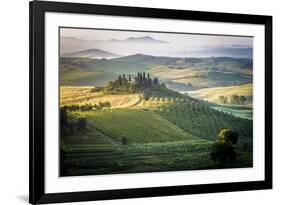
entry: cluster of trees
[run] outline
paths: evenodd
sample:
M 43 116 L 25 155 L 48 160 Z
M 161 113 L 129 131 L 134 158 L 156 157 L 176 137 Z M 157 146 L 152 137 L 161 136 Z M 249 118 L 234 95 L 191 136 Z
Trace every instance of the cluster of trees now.
M 230 129 L 222 129 L 219 133 L 216 140 L 213 144 L 213 146 L 210 153 L 210 157 L 212 161 L 218 162 L 221 164 L 231 163 L 235 161 L 236 157 L 236 152 L 233 146 L 233 145 L 237 144 L 238 140 L 238 133 L 237 133 Z
M 151 78 L 149 73 L 146 74 L 145 72 L 141 73 L 139 72 L 135 78 L 135 83 L 139 89 L 144 90 L 148 88 L 152 88 L 151 87 L 159 85 L 159 81 L 157 77 L 153 78 Z
M 132 75 L 128 75 L 128 77 L 127 78 L 125 74 L 121 75 L 119 75 L 117 79 L 114 81 L 110 81 L 106 87 L 104 89 L 105 92 L 129 92 L 131 93 L 136 91 L 136 87 L 133 83 L 133 80 Z
M 230 104 L 243 105 L 252 103 L 252 96 L 236 95 L 232 95 L 228 97 L 226 96 L 219 96 L 218 99 L 221 104 Z
M 83 111 L 100 110 L 104 108 L 108 108 L 108 110 L 111 106 L 110 102 L 106 101 L 107 102 L 100 102 L 97 104 L 91 105 L 93 104 L 77 105 L 66 105 L 60 108 L 60 126 L 61 135 L 64 136 L 70 135 L 79 132 L 77 133 L 82 133 L 86 131 L 87 129 L 87 119 L 84 117 L 80 117 L 76 119 L 70 118 L 68 112 L 79 111 Z
M 66 105 L 61 108 L 69 111 L 87 111 L 96 110 L 100 110 L 104 108 L 106 108 L 110 109 L 111 105 L 112 104 L 108 101 L 104 101 L 106 102 L 99 102 L 98 104 L 94 104 L 92 105 L 91 103 L 87 103 L 83 105 Z
M 76 133 L 84 133 L 87 129 L 87 119 L 84 117 L 80 117 L 76 119 L 73 119 L 69 117 L 68 112 L 66 107 L 62 107 L 61 109 L 60 107 L 60 131 L 62 136 L 67 136 Z
M 114 81 L 110 81 L 106 87 L 104 89 L 105 92 L 132 92 L 143 91 L 154 86 L 159 85 L 159 81 L 157 77 L 153 78 L 151 78 L 149 73 L 146 74 L 145 72 L 141 73 L 137 73 L 136 77 L 130 74 L 128 75 L 123 74 L 118 76 L 118 78 Z

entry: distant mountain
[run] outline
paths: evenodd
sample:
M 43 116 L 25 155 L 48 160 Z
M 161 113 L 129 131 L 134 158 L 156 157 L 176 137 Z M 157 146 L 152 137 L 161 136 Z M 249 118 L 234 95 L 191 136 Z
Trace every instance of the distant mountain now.
M 170 42 L 166 41 L 155 39 L 149 36 L 145 36 L 141 37 L 130 37 L 124 40 L 112 39 L 108 41 L 115 42 L 121 42 L 136 43 L 159 43 L 163 44 L 168 43 Z
M 169 57 L 161 56 L 156 56 L 141 54 L 133 54 L 135 55 L 131 55 L 118 58 L 114 59 L 115 60 L 128 61 L 132 62 L 136 62 L 146 64 L 172 64 L 176 62 L 176 60 L 182 59 L 180 58 Z
M 61 57 L 79 57 L 96 58 L 100 59 L 103 58 L 113 58 L 120 57 L 120 55 L 119 55 L 102 50 L 98 49 L 86 49 L 88 50 L 76 51 L 78 52 L 63 53 Z

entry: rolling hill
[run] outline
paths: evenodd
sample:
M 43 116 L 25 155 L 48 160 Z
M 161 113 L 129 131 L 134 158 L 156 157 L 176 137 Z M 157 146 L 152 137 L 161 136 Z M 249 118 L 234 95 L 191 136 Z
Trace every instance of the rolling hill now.
M 217 69 L 199 69 L 195 67 L 192 67 L 177 69 L 162 65 L 158 65 L 153 67 L 147 71 L 154 75 L 158 76 L 167 86 L 174 90 L 179 91 L 184 91 L 195 90 L 203 88 L 215 87 L 222 86 L 230 86 L 239 84 L 250 83 L 252 82 L 252 77 L 243 73 L 244 71 L 241 73 L 240 71 L 236 72 L 228 71 Z
M 220 96 L 230 97 L 230 96 L 234 95 L 238 95 L 251 96 L 252 98 L 253 92 L 253 85 L 251 84 L 244 84 L 242 85 L 233 86 L 221 87 L 207 88 L 194 91 L 186 92 L 192 97 L 204 100 L 215 103 L 220 104 L 219 97 Z
M 104 58 L 113 58 L 120 57 L 120 55 L 119 55 L 102 50 L 98 49 L 86 49 L 88 50 L 75 51 L 77 52 L 63 53 L 62 52 L 61 57 L 76 58 L 95 58 L 99 59 Z
M 201 169 L 224 168 L 209 160 L 209 154 L 212 144 L 218 133 L 223 128 L 229 128 L 234 130 L 239 133 L 239 142 L 237 146 L 237 159 L 234 163 L 225 165 L 226 168 L 235 167 L 252 167 L 252 121 L 235 117 L 232 115 L 212 109 L 204 103 L 190 97 L 178 93 L 161 86 L 152 89 L 148 100 L 141 99 L 139 103 L 132 105 L 127 104 L 121 108 L 117 106 L 113 108 L 109 109 L 90 111 L 74 111 L 69 113 L 70 119 L 73 123 L 81 118 L 87 118 L 87 127 L 84 133 L 75 132 L 67 136 L 61 136 L 61 140 L 65 148 L 62 154 L 64 160 L 61 165 L 61 176 L 67 176 L 105 174 L 145 172 Z M 61 92 L 63 104 L 89 103 L 93 99 L 97 99 L 103 96 L 105 93 L 97 92 L 91 92 L 91 87 L 68 87 Z M 127 145 L 121 144 L 124 137 L 129 141 Z M 108 96 L 113 100 L 122 94 Z M 64 101 L 67 99 L 74 99 L 74 101 Z M 129 94 L 123 94 L 125 99 Z M 77 97 L 81 101 L 76 101 Z
M 124 74 L 136 73 L 140 71 L 147 71 L 150 67 L 142 63 L 138 63 L 127 61 L 117 61 L 106 59 L 77 58 L 60 58 L 60 84 L 70 86 L 103 86 L 111 80 L 115 79 L 120 74 L 126 73 Z
M 97 86 L 104 85 L 109 81 L 124 73 L 127 74 L 135 74 L 139 72 L 149 71 L 153 75 L 158 76 L 162 82 L 166 84 L 170 88 L 177 91 L 192 90 L 196 90 L 202 88 L 222 86 L 230 86 L 248 83 L 252 83 L 252 59 L 218 58 L 182 58 L 162 57 L 139 54 L 133 55 L 110 59 L 73 58 L 60 58 L 61 84 L 70 86 L 73 85 L 90 85 Z M 91 78 L 86 77 L 91 75 Z
M 118 124 L 120 131 L 127 130 L 129 126 L 134 130 L 138 129 L 139 124 L 143 124 L 151 118 L 167 122 L 167 120 L 190 135 L 193 137 L 202 139 L 213 140 L 216 136 L 219 130 L 223 128 L 230 128 L 237 131 L 241 137 L 240 140 L 244 142 L 249 142 L 251 134 L 252 122 L 251 120 L 237 118 L 231 115 L 212 109 L 206 104 L 188 96 L 183 95 L 168 89 L 162 86 L 159 86 L 154 88 L 150 91 L 148 100 L 144 100 L 141 96 L 139 101 L 137 94 L 115 94 L 105 95 L 101 92 L 92 93 L 90 87 L 80 88 L 68 87 L 61 90 L 61 106 L 65 105 L 93 103 L 94 104 L 99 102 L 102 100 L 112 102 L 113 109 L 108 111 L 92 112 L 87 113 L 83 112 L 79 115 L 84 115 L 88 118 L 102 119 L 103 115 L 107 118 L 108 116 L 108 123 L 102 124 L 95 124 L 97 129 L 102 131 L 104 133 L 108 133 L 106 127 L 109 126 L 108 130 L 114 124 Z M 135 98 L 137 103 L 130 103 L 128 96 Z M 152 130 L 163 129 L 162 125 L 154 128 Z M 128 133 L 120 133 L 120 136 L 128 136 Z M 138 119 L 130 118 L 129 113 L 133 113 L 132 115 Z M 120 101 L 120 97 L 121 98 L 127 99 L 123 101 Z M 110 119 L 115 121 L 114 123 L 110 123 Z M 137 121 L 142 119 L 142 123 Z M 75 89 L 80 89 L 80 92 L 79 92 Z M 67 94 L 68 98 L 64 98 Z M 125 107 L 121 102 L 125 103 Z M 150 125 L 145 126 L 150 127 Z

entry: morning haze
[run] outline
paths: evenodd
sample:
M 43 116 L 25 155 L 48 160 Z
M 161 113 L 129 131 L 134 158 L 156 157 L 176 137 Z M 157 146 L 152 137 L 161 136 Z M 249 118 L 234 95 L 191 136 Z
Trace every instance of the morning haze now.
M 85 29 L 75 29 L 61 28 L 60 32 L 61 36 L 61 52 L 66 53 L 94 48 L 103 50 L 124 56 L 125 55 L 132 55 L 137 53 L 141 53 L 149 55 L 161 56 L 184 57 L 208 57 L 225 56 L 243 58 L 243 57 L 252 58 L 253 38 L 251 37 L 218 36 L 212 35 L 203 35 L 181 34 L 142 32 L 120 31 Z M 130 41 L 131 38 L 139 39 L 139 41 Z

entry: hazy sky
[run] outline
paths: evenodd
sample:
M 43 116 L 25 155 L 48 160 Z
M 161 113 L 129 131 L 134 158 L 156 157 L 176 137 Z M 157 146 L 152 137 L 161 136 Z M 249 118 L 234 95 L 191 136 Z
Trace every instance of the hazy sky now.
M 67 41 L 63 41 L 61 45 L 62 52 L 69 52 L 92 48 L 101 49 L 123 55 L 128 55 L 138 53 L 143 53 L 153 55 L 168 55 L 173 56 L 180 55 L 178 56 L 187 55 L 212 55 L 212 51 L 214 56 L 219 55 L 217 53 L 219 49 L 222 54 L 224 49 L 233 50 L 238 52 L 243 51 L 246 49 L 252 49 L 253 45 L 253 37 L 247 37 L 223 36 L 205 35 L 183 34 L 160 33 L 146 32 L 118 31 L 86 29 L 74 29 L 62 28 L 60 31 L 61 37 L 71 37 Z M 121 46 L 119 41 L 117 44 L 107 40 L 113 39 L 124 40 L 131 37 L 142 37 L 144 36 L 148 36 L 158 40 L 170 42 L 169 43 L 141 44 L 123 42 Z M 80 42 L 76 39 L 85 40 Z

